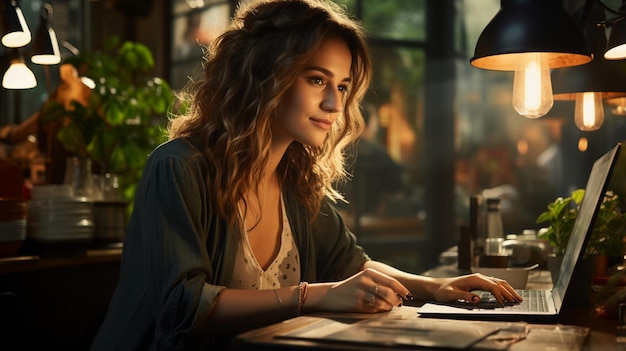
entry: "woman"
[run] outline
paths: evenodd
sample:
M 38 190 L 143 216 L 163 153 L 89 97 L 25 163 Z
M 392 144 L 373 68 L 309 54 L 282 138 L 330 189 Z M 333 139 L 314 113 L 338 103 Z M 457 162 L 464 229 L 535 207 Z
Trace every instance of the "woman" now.
M 441 300 L 476 299 L 470 289 L 491 290 L 500 301 L 521 299 L 506 282 L 476 275 L 447 279 L 436 279 L 405 273 L 368 258 L 331 203 L 342 198 L 330 185 L 344 175 L 342 150 L 359 136 L 363 126 L 359 103 L 369 85 L 371 66 L 361 29 L 334 4 L 313 0 L 286 1 L 261 1 L 238 11 L 230 28 L 215 42 L 204 65 L 204 78 L 195 83 L 189 113 L 171 121 L 171 140 L 157 148 L 150 157 L 139 186 L 124 245 L 120 280 L 104 322 L 94 344 L 94 349 L 194 349 L 227 345 L 228 335 L 305 313 L 321 311 L 384 312 L 402 304 L 403 299 Z

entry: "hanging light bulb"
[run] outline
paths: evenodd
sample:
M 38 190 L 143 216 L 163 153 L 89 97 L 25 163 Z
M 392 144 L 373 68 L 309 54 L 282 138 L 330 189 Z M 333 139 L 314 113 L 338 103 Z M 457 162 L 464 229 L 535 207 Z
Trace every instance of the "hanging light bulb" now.
M 27 67 L 23 60 L 13 60 L 8 70 L 4 74 L 2 82 L 2 86 L 7 89 L 29 89 L 35 87 L 37 84 L 35 76 L 33 72 Z
M 594 55 L 594 60 L 589 63 L 574 67 L 560 68 L 552 71 L 554 100 L 567 100 L 575 102 L 575 111 L 574 120 L 578 128 L 583 131 L 593 131 L 598 129 L 602 126 L 604 119 L 604 113 L 603 100 L 626 96 L 626 87 L 624 83 L 626 77 L 619 61 L 606 60 L 603 56 L 607 41 L 604 28 L 590 23 L 603 23 L 606 19 L 605 10 L 601 7 L 594 3 L 589 10 L 584 30 L 585 38 Z
M 533 119 L 543 116 L 549 112 L 553 105 L 553 100 L 551 80 L 549 66 L 540 53 L 529 53 L 522 56 L 518 67 L 515 71 L 514 80 L 512 104 L 516 111 L 521 115 Z
M 529 118 L 537 118 L 547 114 L 553 105 L 550 69 L 581 65 L 591 61 L 592 55 L 585 42 L 585 38 L 578 24 L 563 6 L 562 0 L 501 0 L 501 9 L 487 25 L 482 32 L 476 44 L 474 55 L 470 60 L 471 65 L 479 68 L 503 71 L 515 71 L 513 93 L 513 106 L 518 113 Z
M 585 137 L 581 137 L 578 141 L 578 150 L 581 152 L 585 152 L 587 151 L 589 142 L 587 138 Z
M 575 105 L 575 123 L 581 131 L 592 131 L 597 130 L 602 126 L 604 119 L 604 111 L 602 103 L 602 94 L 597 92 L 586 92 L 578 94 L 577 93 Z

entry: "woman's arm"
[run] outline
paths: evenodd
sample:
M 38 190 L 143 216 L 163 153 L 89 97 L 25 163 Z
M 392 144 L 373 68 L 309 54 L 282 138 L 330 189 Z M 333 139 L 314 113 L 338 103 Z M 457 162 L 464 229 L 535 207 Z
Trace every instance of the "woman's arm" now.
M 209 319 L 210 327 L 220 332 L 233 331 L 238 331 L 276 322 L 297 316 L 299 295 L 305 288 L 305 293 L 302 298 L 301 313 L 324 312 L 363 312 L 368 313 L 389 311 L 395 306 L 401 306 L 402 300 L 412 298 L 407 288 L 394 278 L 373 269 L 364 270 L 342 281 L 310 284 L 306 288 L 297 286 L 283 288 L 275 290 L 254 290 L 226 289 L 222 290 L 214 306 Z
M 506 301 L 522 301 L 522 297 L 518 295 L 512 287 L 504 280 L 486 276 L 479 274 L 471 274 L 462 276 L 447 278 L 433 278 L 409 273 L 402 271 L 383 263 L 375 261 L 369 261 L 364 264 L 365 269 L 370 268 L 395 278 L 410 289 L 415 298 L 419 300 L 452 301 L 460 299 L 468 301 L 478 301 L 478 296 L 472 293 L 471 290 L 484 290 L 491 291 L 494 295 L 499 303 Z
M 208 323 L 212 330 L 219 333 L 245 330 L 271 324 L 297 316 L 299 286 L 293 286 L 278 289 L 266 290 L 232 289 L 225 289 L 221 291 L 211 312 Z
M 337 282 L 309 284 L 303 297 L 301 309 L 303 313 L 320 312 L 364 312 L 368 313 L 389 311 L 395 306 L 400 306 L 404 300 L 411 300 L 415 297 L 420 300 L 452 301 L 458 299 L 472 300 L 479 297 L 469 291 L 476 289 L 491 291 L 499 301 L 521 301 L 522 299 L 506 281 L 477 274 L 450 278 L 433 278 L 407 273 L 377 261 L 369 261 L 364 264 L 364 269 L 350 278 Z M 259 290 L 225 289 L 221 291 L 209 318 L 209 324 L 215 331 L 222 332 L 248 329 L 288 319 L 297 315 L 299 297 L 302 287 L 294 286 L 273 290 Z

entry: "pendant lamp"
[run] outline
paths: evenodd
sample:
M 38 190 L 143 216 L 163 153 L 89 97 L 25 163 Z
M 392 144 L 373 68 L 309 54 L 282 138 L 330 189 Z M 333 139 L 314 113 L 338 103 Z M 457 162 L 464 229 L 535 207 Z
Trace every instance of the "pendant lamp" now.
M 28 44 L 31 40 L 31 34 L 21 9 L 17 5 L 16 0 L 1 0 L 0 11 L 2 18 L 0 21 L 0 33 L 2 45 L 9 48 L 22 47 Z
M 34 36 L 31 59 L 33 63 L 44 65 L 53 65 L 61 62 L 61 56 L 56 34 L 50 25 L 52 18 L 52 7 L 50 4 L 46 3 L 42 6 L 40 18 L 40 24 Z
M 626 21 L 622 15 L 616 22 L 612 24 L 606 50 L 604 54 L 605 59 L 615 60 L 626 59 Z M 623 0 L 618 12 L 625 13 L 626 11 L 626 0 Z
M 506 71 L 514 71 L 513 106 L 519 114 L 529 118 L 537 118 L 546 114 L 551 108 L 553 104 L 550 69 L 584 64 L 592 60 L 591 52 L 587 47 L 582 31 L 571 15 L 564 8 L 561 0 L 501 0 L 501 8 L 481 33 L 475 48 L 475 52 L 470 62 L 473 66 L 484 69 Z
M 11 51 L 11 62 L 10 66 L 4 74 L 2 81 L 2 86 L 6 89 L 29 89 L 35 87 L 37 83 L 34 73 L 27 67 L 22 56 L 17 48 L 13 48 Z
M 593 131 L 600 128 L 604 120 L 604 109 L 603 104 L 604 100 L 622 96 L 626 96 L 626 74 L 620 66 L 620 62 L 605 59 L 603 55 L 607 44 L 604 28 L 593 24 L 604 22 L 606 17 L 604 9 L 594 4 L 589 13 L 588 18 L 584 23 L 584 33 L 588 47 L 593 51 L 594 61 L 580 66 L 556 69 L 552 73 L 554 100 L 564 100 L 575 101 L 575 114 L 574 119 L 578 128 L 583 131 Z

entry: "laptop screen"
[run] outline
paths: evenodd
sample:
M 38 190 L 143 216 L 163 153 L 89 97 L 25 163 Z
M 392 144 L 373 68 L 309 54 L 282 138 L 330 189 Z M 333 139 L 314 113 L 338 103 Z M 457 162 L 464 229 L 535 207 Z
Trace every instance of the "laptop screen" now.
M 581 203 L 567 247 L 560 268 L 557 282 L 555 284 L 552 292 L 557 311 L 561 309 L 567 288 L 569 284 L 576 266 L 583 256 L 587 241 L 591 234 L 595 218 L 604 197 L 611 173 L 622 145 L 618 143 L 615 147 L 595 161 L 587 182 L 583 199 Z

